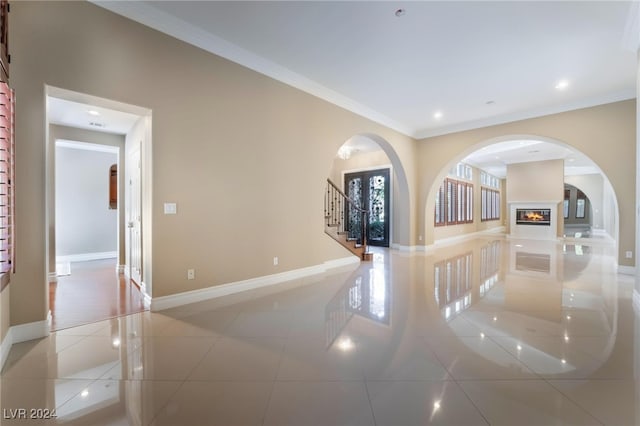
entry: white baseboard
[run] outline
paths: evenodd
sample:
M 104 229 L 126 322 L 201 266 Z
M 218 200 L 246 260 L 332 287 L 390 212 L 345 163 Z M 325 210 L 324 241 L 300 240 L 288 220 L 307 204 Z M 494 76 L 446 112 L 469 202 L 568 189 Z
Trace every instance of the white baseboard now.
M 349 256 L 349 257 L 327 261 L 320 265 L 313 266 L 284 272 L 220 285 L 166 296 L 151 298 L 150 307 L 151 311 L 159 311 L 188 304 L 241 292 L 278 284 L 288 281 L 322 273 L 334 268 L 361 263 L 357 256 Z
M 57 277 L 57 273 L 55 272 L 52 272 L 48 273 L 48 282 L 56 282 L 58 281 Z
M 76 262 L 96 260 L 115 258 L 117 257 L 117 251 L 113 251 L 109 252 L 105 252 L 85 253 L 71 255 L 61 256 L 56 256 L 56 262 Z
M 633 293 L 632 297 L 633 307 L 636 314 L 640 316 L 640 291 L 636 288 L 635 287 Z
M 504 226 L 500 226 L 488 229 L 445 238 L 435 241 L 431 244 L 427 245 L 405 246 L 397 244 L 392 244 L 391 248 L 398 249 L 399 251 L 414 252 L 429 252 L 439 247 L 452 245 L 482 236 L 504 234 L 506 227 Z
M 618 265 L 617 267 L 617 271 L 619 274 L 628 275 L 634 276 L 636 274 L 636 270 L 635 267 L 630 266 Z
M 12 344 L 14 344 L 49 336 L 50 330 L 50 319 L 46 320 L 40 321 L 13 326 L 10 329 L 12 333 Z
M 8 357 L 12 344 L 12 331 L 10 327 L 0 345 L 0 369 L 2 369 Z
M 390 246 L 391 249 L 393 249 L 397 250 L 401 252 L 415 252 L 424 251 L 424 246 L 416 245 L 412 246 L 408 246 L 402 245 L 396 243 L 392 243 Z
M 127 265 L 119 264 L 117 265 L 116 266 L 116 272 L 119 274 L 124 274 L 125 272 L 125 266 Z
M 145 282 L 141 281 L 138 285 L 139 289 L 143 296 L 143 303 L 146 309 L 150 309 L 151 305 L 152 299 L 148 292 Z M 128 276 L 127 279 L 131 279 Z
M 47 337 L 50 333 L 51 319 L 51 310 L 49 312 L 46 320 L 23 324 L 10 327 L 5 337 L 0 344 L 0 369 L 3 368 L 12 345 L 15 344 L 31 340 Z

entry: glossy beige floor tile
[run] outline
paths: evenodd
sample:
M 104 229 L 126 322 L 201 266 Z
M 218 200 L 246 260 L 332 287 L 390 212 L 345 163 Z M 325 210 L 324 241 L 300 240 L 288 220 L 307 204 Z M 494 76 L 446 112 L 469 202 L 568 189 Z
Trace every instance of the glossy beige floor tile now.
M 141 348 L 128 354 L 124 359 L 100 377 L 106 379 L 151 380 L 184 380 L 203 359 L 215 342 L 215 338 L 203 337 L 145 337 Z
M 237 337 L 278 337 L 285 338 L 289 336 L 293 314 L 288 311 L 252 311 L 239 313 L 227 327 L 224 334 Z
M 213 381 L 217 380 L 238 381 L 270 381 L 275 380 L 282 356 L 285 340 L 281 338 L 228 338 L 219 339 L 190 374 L 189 380 L 198 380 Z
M 416 426 L 432 424 L 437 425 L 468 425 L 479 426 L 488 424 L 469 399 L 456 383 L 452 381 L 376 381 L 367 383 L 368 390 L 377 426 Z
M 167 325 L 157 334 L 161 336 L 188 336 L 217 337 L 223 335 L 225 330 L 233 321 L 238 315 L 237 311 L 225 309 L 200 312 L 193 314 L 185 314 L 172 319 L 173 321 L 167 319 Z
M 611 425 L 640 425 L 640 380 L 624 379 L 622 380 L 553 380 L 548 383 L 582 407 L 595 418 L 604 424 Z
M 444 337 L 437 340 L 428 340 L 429 345 L 440 361 L 455 380 L 524 379 L 534 379 L 536 374 L 523 363 L 489 338 L 485 337 L 464 337 L 458 338 Z
M 62 406 L 79 394 L 90 385 L 91 380 L 68 380 L 62 379 L 58 380 L 44 379 L 12 379 L 3 377 L 0 384 L 0 393 L 2 412 L 0 424 L 5 425 L 46 424 L 55 424 L 64 422 L 60 418 L 60 410 Z M 40 414 L 31 410 L 44 410 L 51 415 L 50 418 L 35 418 L 34 414 Z M 19 410 L 25 410 L 22 414 Z
M 156 312 L 144 312 L 59 331 L 46 338 L 13 345 L 0 376 L 0 413 L 10 417 L 23 408 L 56 409 L 58 417 L 45 420 L 0 418 L 2 424 L 153 425 L 366 425 L 389 426 L 437 424 L 446 425 L 591 425 L 632 426 L 640 424 L 640 306 L 633 307 L 634 278 L 616 274 L 614 248 L 600 242 L 590 247 L 588 240 L 566 243 L 514 240 L 487 236 L 423 253 L 408 253 L 376 248 L 374 260 L 282 284 Z
M 180 382 L 164 381 L 153 381 L 97 380 L 82 389 L 80 393 L 57 409 L 57 421 L 64 424 L 79 425 L 126 425 L 149 424 L 177 391 L 180 386 Z
M 597 359 L 581 351 L 570 339 L 566 342 L 563 337 L 555 336 L 537 336 L 524 339 L 517 339 L 509 337 L 495 337 L 491 338 L 540 377 L 547 378 L 563 377 L 572 378 L 583 378 L 591 376 L 601 364 Z
M 276 382 L 265 418 L 264 425 L 279 426 L 354 425 L 374 425 L 375 423 L 364 383 L 335 381 L 327 382 Z
M 473 381 L 461 382 L 460 386 L 491 425 L 503 425 L 507 426 L 516 425 L 570 425 L 583 426 L 600 424 L 594 417 L 542 380 L 502 381 L 495 381 Z
M 450 376 L 444 366 L 436 357 L 423 338 L 417 337 L 412 339 L 406 339 L 397 347 L 391 346 L 386 343 L 381 343 L 373 339 L 362 339 L 359 345 L 359 361 L 362 366 L 366 380 L 448 380 Z
M 357 344 L 348 337 L 343 337 L 328 347 L 326 342 L 313 339 L 299 338 L 287 340 L 277 377 L 278 380 L 287 381 L 293 380 L 302 381 L 342 380 L 347 381 L 364 379 L 362 363 L 360 359 Z
M 273 384 L 268 382 L 196 382 L 185 382 L 177 392 L 157 415 L 152 424 L 156 426 L 164 425 L 168 426 L 213 425 L 225 426 L 230 425 L 261 425 L 266 411 Z

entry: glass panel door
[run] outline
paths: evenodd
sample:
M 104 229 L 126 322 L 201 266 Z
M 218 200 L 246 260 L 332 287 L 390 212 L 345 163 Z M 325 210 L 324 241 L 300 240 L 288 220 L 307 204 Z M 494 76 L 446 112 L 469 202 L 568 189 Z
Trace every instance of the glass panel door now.
M 375 170 L 345 174 L 345 193 L 362 208 L 368 211 L 367 241 L 371 245 L 389 247 L 389 188 L 390 184 L 389 169 Z M 346 212 L 349 237 L 357 239 L 361 244 L 362 224 L 362 217 L 357 209 L 348 207 Z

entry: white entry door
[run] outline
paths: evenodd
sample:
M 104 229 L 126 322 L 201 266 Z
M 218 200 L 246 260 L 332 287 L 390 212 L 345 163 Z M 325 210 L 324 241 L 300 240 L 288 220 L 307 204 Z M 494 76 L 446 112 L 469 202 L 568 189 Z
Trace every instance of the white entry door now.
M 141 161 L 140 144 L 131 153 L 129 159 L 130 169 L 129 192 L 130 196 L 129 205 L 129 216 L 128 220 L 130 248 L 129 249 L 129 277 L 139 285 L 142 285 L 142 234 L 141 211 Z

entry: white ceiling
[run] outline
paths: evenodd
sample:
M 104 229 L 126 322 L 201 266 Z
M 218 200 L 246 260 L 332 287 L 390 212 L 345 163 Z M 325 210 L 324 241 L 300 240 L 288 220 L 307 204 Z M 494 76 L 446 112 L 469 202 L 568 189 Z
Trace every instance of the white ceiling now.
M 414 137 L 418 138 L 520 119 L 635 97 L 636 55 L 623 41 L 630 37 L 625 30 L 632 3 L 620 1 L 464 1 L 350 1 L 256 1 L 157 1 L 117 2 L 96 0 L 97 4 L 330 101 Z M 570 85 L 563 92 L 553 88 L 560 79 L 566 79 Z M 398 8 L 406 9 L 403 17 L 394 16 Z M 442 119 L 433 118 L 436 111 L 442 112 Z
M 126 2 L 94 0 L 96 4 L 320 97 L 413 137 L 420 138 L 632 98 L 636 96 L 637 32 L 637 3 L 621 1 L 321 1 L 146 1 Z M 587 157 L 557 145 L 540 141 L 509 141 L 476 152 L 464 160 L 497 176 L 504 177 L 508 163 L 565 158 L 566 174 L 598 173 L 599 169 Z M 365 140 L 351 140 L 357 151 L 365 152 L 375 148 Z M 556 90 L 555 85 L 562 80 L 569 82 L 566 90 Z M 404 15 L 396 17 L 397 9 L 404 9 Z M 436 112 L 443 113 L 440 119 L 433 117 Z
M 89 104 L 72 101 L 50 96 L 48 96 L 48 119 L 50 123 L 108 133 L 124 135 L 129 132 L 140 116 L 135 114 Z
M 536 140 L 512 140 L 491 145 L 480 149 L 462 160 L 464 162 L 479 168 L 497 177 L 504 178 L 506 174 L 507 165 L 516 163 L 562 159 L 565 163 L 565 176 L 601 173 L 600 169 L 595 165 L 593 161 L 584 155 L 566 147 L 553 143 Z

